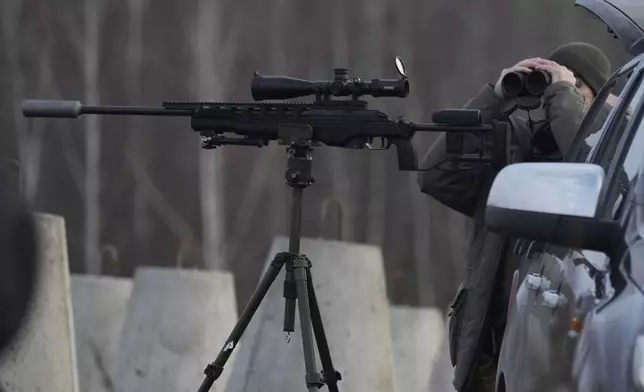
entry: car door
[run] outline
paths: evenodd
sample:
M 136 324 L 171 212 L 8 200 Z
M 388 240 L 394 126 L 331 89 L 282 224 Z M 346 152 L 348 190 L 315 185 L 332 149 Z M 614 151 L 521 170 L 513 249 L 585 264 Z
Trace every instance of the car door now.
M 570 369 L 570 359 L 573 345 L 567 339 L 572 317 L 580 317 L 601 297 L 606 296 L 603 281 L 609 263 L 603 255 L 583 250 L 558 247 L 535 241 L 517 240 L 513 246 L 510 262 L 517 266 L 510 294 L 510 306 L 499 366 L 500 382 L 506 383 L 506 390 L 519 391 L 536 391 L 551 388 L 569 379 Z M 618 110 L 613 110 L 616 101 L 621 102 L 633 88 L 633 82 L 629 83 L 637 63 L 633 62 L 615 74 L 600 93 L 585 119 L 566 159 L 570 161 L 584 162 L 591 160 L 605 129 L 617 119 Z
M 607 257 L 603 254 L 581 249 L 569 249 L 520 239 L 513 244 L 511 260 L 517 266 L 510 291 L 508 319 L 499 362 L 497 389 L 517 392 L 551 390 L 566 385 L 570 388 L 571 358 L 576 342 L 575 329 L 580 328 L 579 320 L 600 302 L 611 295 L 611 284 L 606 278 L 611 265 Z M 625 110 L 619 109 L 619 103 L 626 100 L 635 83 L 631 76 L 639 61 L 635 59 L 614 74 L 599 94 L 578 132 L 566 160 L 574 162 L 594 162 L 607 142 L 603 143 L 604 131 L 619 120 Z M 588 11 L 607 25 L 609 31 L 619 39 L 629 53 L 636 56 L 644 52 L 644 14 L 640 0 L 576 0 L 575 4 Z
M 552 282 L 552 288 L 541 292 L 541 296 L 536 303 L 534 311 L 541 323 L 549 353 L 548 358 L 542 358 L 547 365 L 549 388 L 572 386 L 571 366 L 576 342 L 583 325 L 583 320 L 589 312 L 612 295 L 613 288 L 608 278 L 613 267 L 619 263 L 619 258 L 612 260 L 605 254 L 584 249 L 572 249 L 548 244 L 541 258 L 544 270 L 544 276 Z M 600 128 L 599 140 L 589 151 L 586 162 L 600 164 L 607 172 L 607 183 L 629 184 L 631 174 L 610 169 L 615 157 L 619 157 L 624 148 L 621 134 L 631 126 L 638 108 L 644 101 L 641 66 L 631 70 L 627 68 L 614 81 L 617 86 L 621 79 L 627 79 L 626 86 L 618 95 L 618 104 L 612 110 L 607 120 Z M 609 219 L 619 219 L 619 208 L 626 192 L 617 194 L 621 198 L 604 198 L 598 209 Z M 634 151 L 641 151 L 639 141 Z M 582 143 L 587 144 L 587 136 Z
M 638 228 L 642 223 L 641 205 L 643 184 L 641 176 L 644 163 L 644 83 L 640 83 L 628 106 L 632 114 L 623 132 L 615 134 L 605 140 L 605 153 L 596 160 L 607 172 L 607 183 L 597 216 L 602 219 L 619 221 L 624 230 L 623 236 L 612 249 L 610 265 L 610 280 L 616 294 L 593 310 L 587 318 L 574 357 L 573 373 L 578 391 L 606 392 L 641 391 L 642 386 L 635 388 L 634 373 L 641 374 L 643 369 L 632 369 L 638 364 L 633 359 L 635 342 L 644 329 L 644 294 L 636 272 L 641 263 L 643 245 L 641 233 Z M 643 381 L 640 375 L 639 382 Z

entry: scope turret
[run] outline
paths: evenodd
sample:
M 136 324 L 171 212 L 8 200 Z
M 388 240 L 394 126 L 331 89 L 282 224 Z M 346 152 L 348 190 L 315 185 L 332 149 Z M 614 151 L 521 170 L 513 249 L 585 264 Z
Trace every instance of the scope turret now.
M 348 68 L 334 68 L 334 79 L 330 81 L 313 81 L 285 76 L 271 75 L 261 75 L 256 71 L 251 84 L 251 92 L 253 99 L 257 101 L 268 100 L 283 100 L 313 95 L 326 98 L 332 96 L 341 97 L 350 96 L 355 99 L 361 96 L 368 95 L 375 97 L 407 97 L 409 93 L 409 85 L 402 60 L 397 56 L 395 62 L 397 70 L 401 77 L 397 79 L 380 79 L 364 80 L 360 78 L 350 78 Z

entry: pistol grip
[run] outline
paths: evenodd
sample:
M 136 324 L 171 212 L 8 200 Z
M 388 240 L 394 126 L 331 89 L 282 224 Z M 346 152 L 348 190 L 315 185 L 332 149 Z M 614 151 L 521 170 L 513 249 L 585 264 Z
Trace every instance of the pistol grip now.
M 398 160 L 399 170 L 404 171 L 415 171 L 418 169 L 417 156 L 415 149 L 410 140 L 406 139 L 394 139 L 390 142 L 395 145 L 397 150 L 397 156 Z

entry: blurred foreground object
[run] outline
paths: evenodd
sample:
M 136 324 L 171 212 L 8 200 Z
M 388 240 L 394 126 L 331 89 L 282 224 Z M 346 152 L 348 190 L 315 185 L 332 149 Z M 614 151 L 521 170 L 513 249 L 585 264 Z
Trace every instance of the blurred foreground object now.
M 36 285 L 37 246 L 35 225 L 26 202 L 22 198 L 19 190 L 17 168 L 12 168 L 5 164 L 0 174 L 0 308 L 2 312 L 0 319 L 0 353 L 4 353 L 5 348 L 15 336 L 17 332 L 22 325 Z
M 1 274 L 3 281 L 13 282 L 22 277 L 33 292 L 23 324 L 20 330 L 5 349 L 0 360 L 0 384 L 6 392 L 29 392 L 50 390 L 54 391 L 77 392 L 78 388 L 75 347 L 65 226 L 65 222 L 62 217 L 46 214 L 35 214 L 35 227 L 38 234 L 37 241 L 31 241 L 35 237 L 32 226 L 27 223 L 28 219 L 21 220 L 20 230 L 13 230 L 11 235 L 2 234 L 3 250 L 20 244 L 20 252 L 16 251 L 21 260 L 28 260 L 31 264 L 31 269 L 36 272 L 36 278 L 19 269 L 7 268 L 19 262 L 8 264 L 6 259 L 2 259 L 2 265 L 11 275 Z M 11 300 L 24 297 L 24 287 L 16 290 Z M 32 258 L 36 246 L 38 244 L 38 258 Z M 3 304 L 9 302 L 3 293 Z M 26 254 L 32 255 L 28 258 L 21 258 Z M 3 231 L 6 226 L 3 220 Z M 18 264 L 24 267 L 24 262 Z

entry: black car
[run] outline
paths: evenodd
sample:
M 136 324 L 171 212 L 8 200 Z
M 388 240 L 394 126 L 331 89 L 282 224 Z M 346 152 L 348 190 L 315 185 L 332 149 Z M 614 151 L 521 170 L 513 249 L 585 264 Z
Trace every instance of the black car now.
M 644 0 L 577 0 L 576 5 L 582 7 L 604 22 L 612 33 L 623 43 L 634 58 L 615 73 L 599 93 L 577 134 L 572 148 L 564 162 L 522 163 L 508 166 L 499 173 L 490 192 L 486 214 L 487 224 L 492 230 L 520 238 L 514 242 L 513 253 L 518 268 L 514 275 L 507 325 L 502 346 L 497 377 L 497 390 L 517 392 L 548 391 L 639 391 L 644 392 L 644 179 L 638 179 L 644 168 Z

